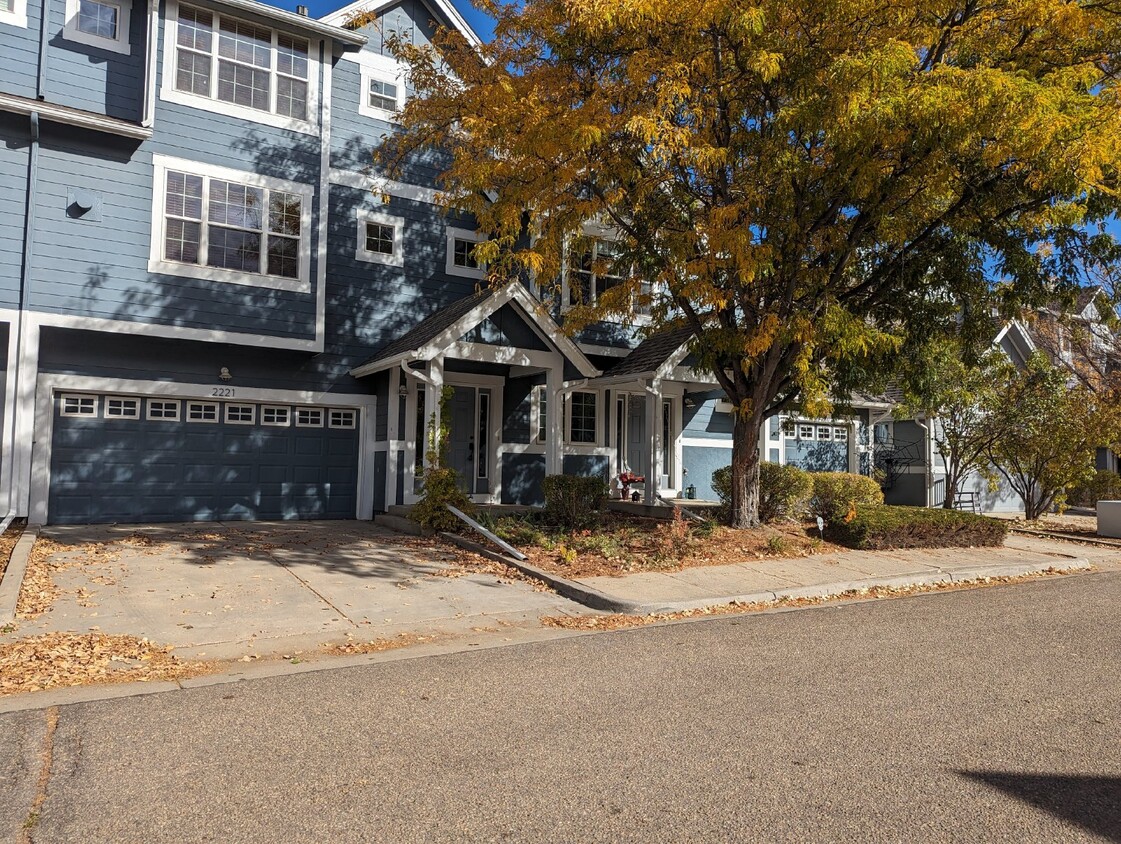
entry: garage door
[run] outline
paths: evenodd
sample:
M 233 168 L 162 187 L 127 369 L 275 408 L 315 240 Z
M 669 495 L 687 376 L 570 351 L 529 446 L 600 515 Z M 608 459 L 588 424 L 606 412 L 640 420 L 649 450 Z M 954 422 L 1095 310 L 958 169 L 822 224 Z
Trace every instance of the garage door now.
M 357 409 L 132 397 L 115 395 L 63 394 L 55 397 L 48 520 L 54 524 L 257 519 L 352 518 L 356 516 L 359 442 Z

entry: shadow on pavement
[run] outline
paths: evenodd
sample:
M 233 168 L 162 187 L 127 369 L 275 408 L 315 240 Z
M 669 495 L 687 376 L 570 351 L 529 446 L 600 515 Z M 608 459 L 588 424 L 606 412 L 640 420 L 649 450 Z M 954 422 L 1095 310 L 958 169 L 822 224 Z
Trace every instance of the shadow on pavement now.
M 1046 774 L 1024 774 L 996 771 L 959 771 L 959 775 L 992 787 L 1081 827 L 1112 842 L 1121 842 L 1121 777 L 1105 776 Z

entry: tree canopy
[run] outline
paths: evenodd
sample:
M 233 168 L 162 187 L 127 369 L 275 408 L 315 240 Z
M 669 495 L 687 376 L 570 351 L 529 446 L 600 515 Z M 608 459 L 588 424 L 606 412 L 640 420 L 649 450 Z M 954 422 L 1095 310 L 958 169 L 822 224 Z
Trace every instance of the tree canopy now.
M 556 290 L 575 242 L 577 250 L 590 221 L 605 227 L 618 242 L 613 267 L 622 282 L 566 314 L 571 328 L 650 305 L 653 328 L 680 322 L 693 328 L 693 350 L 738 409 L 733 452 L 732 523 L 757 524 L 757 432 L 766 415 L 796 405 L 826 413 L 830 398 L 869 380 L 881 361 L 922 343 L 964 314 L 965 324 L 984 331 L 993 303 L 1009 314 L 1081 282 L 1088 267 L 1116 260 L 1114 241 L 1093 225 L 1114 212 L 1121 145 L 1121 114 L 1116 75 L 1121 35 L 1121 0 L 919 0 L 903 4 L 881 0 L 531 0 L 507 7 L 477 0 L 498 21 L 493 42 L 476 49 L 454 32 L 442 32 L 431 49 L 390 38 L 390 48 L 409 64 L 416 95 L 402 111 L 402 129 L 380 152 L 380 163 L 390 171 L 420 146 L 439 147 L 449 160 L 442 177 L 446 204 L 472 213 L 490 240 L 477 249 L 496 281 L 531 274 L 543 288 Z

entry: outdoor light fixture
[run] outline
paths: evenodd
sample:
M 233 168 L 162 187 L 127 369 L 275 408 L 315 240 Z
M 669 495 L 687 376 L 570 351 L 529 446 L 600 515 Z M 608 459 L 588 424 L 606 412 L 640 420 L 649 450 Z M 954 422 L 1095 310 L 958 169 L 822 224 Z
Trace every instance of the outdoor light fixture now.
M 224 366 L 220 368 L 219 376 L 218 374 L 219 379 L 225 382 L 232 380 L 233 376 L 229 369 Z
M 399 396 L 403 397 L 407 397 L 409 393 L 409 388 L 407 382 L 402 382 L 399 386 L 398 392 Z
M 686 396 L 683 403 L 686 408 L 694 408 L 696 405 L 694 400 L 690 397 Z

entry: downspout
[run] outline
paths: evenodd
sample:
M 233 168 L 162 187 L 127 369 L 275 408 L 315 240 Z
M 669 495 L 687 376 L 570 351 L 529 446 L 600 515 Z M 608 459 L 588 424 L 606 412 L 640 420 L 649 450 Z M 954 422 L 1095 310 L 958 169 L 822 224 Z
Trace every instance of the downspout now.
M 924 433 L 924 472 L 926 507 L 933 507 L 932 497 L 933 483 L 933 459 L 931 433 L 925 413 L 916 416 L 915 423 Z
M 21 271 L 18 317 L 15 326 L 15 344 L 16 364 L 12 391 L 13 403 L 10 413 L 9 441 L 11 445 L 8 459 L 12 462 L 8 472 L 7 511 L 0 521 L 0 533 L 7 529 L 17 512 L 17 504 L 15 500 L 15 480 L 20 461 L 16 459 L 17 449 L 16 437 L 17 421 L 21 406 L 21 375 L 23 371 L 22 359 L 24 355 L 23 340 L 29 298 L 30 280 L 34 241 L 34 219 L 36 178 L 38 165 L 40 132 L 38 112 L 31 112 L 30 117 L 30 136 L 24 234 L 24 247 Z

